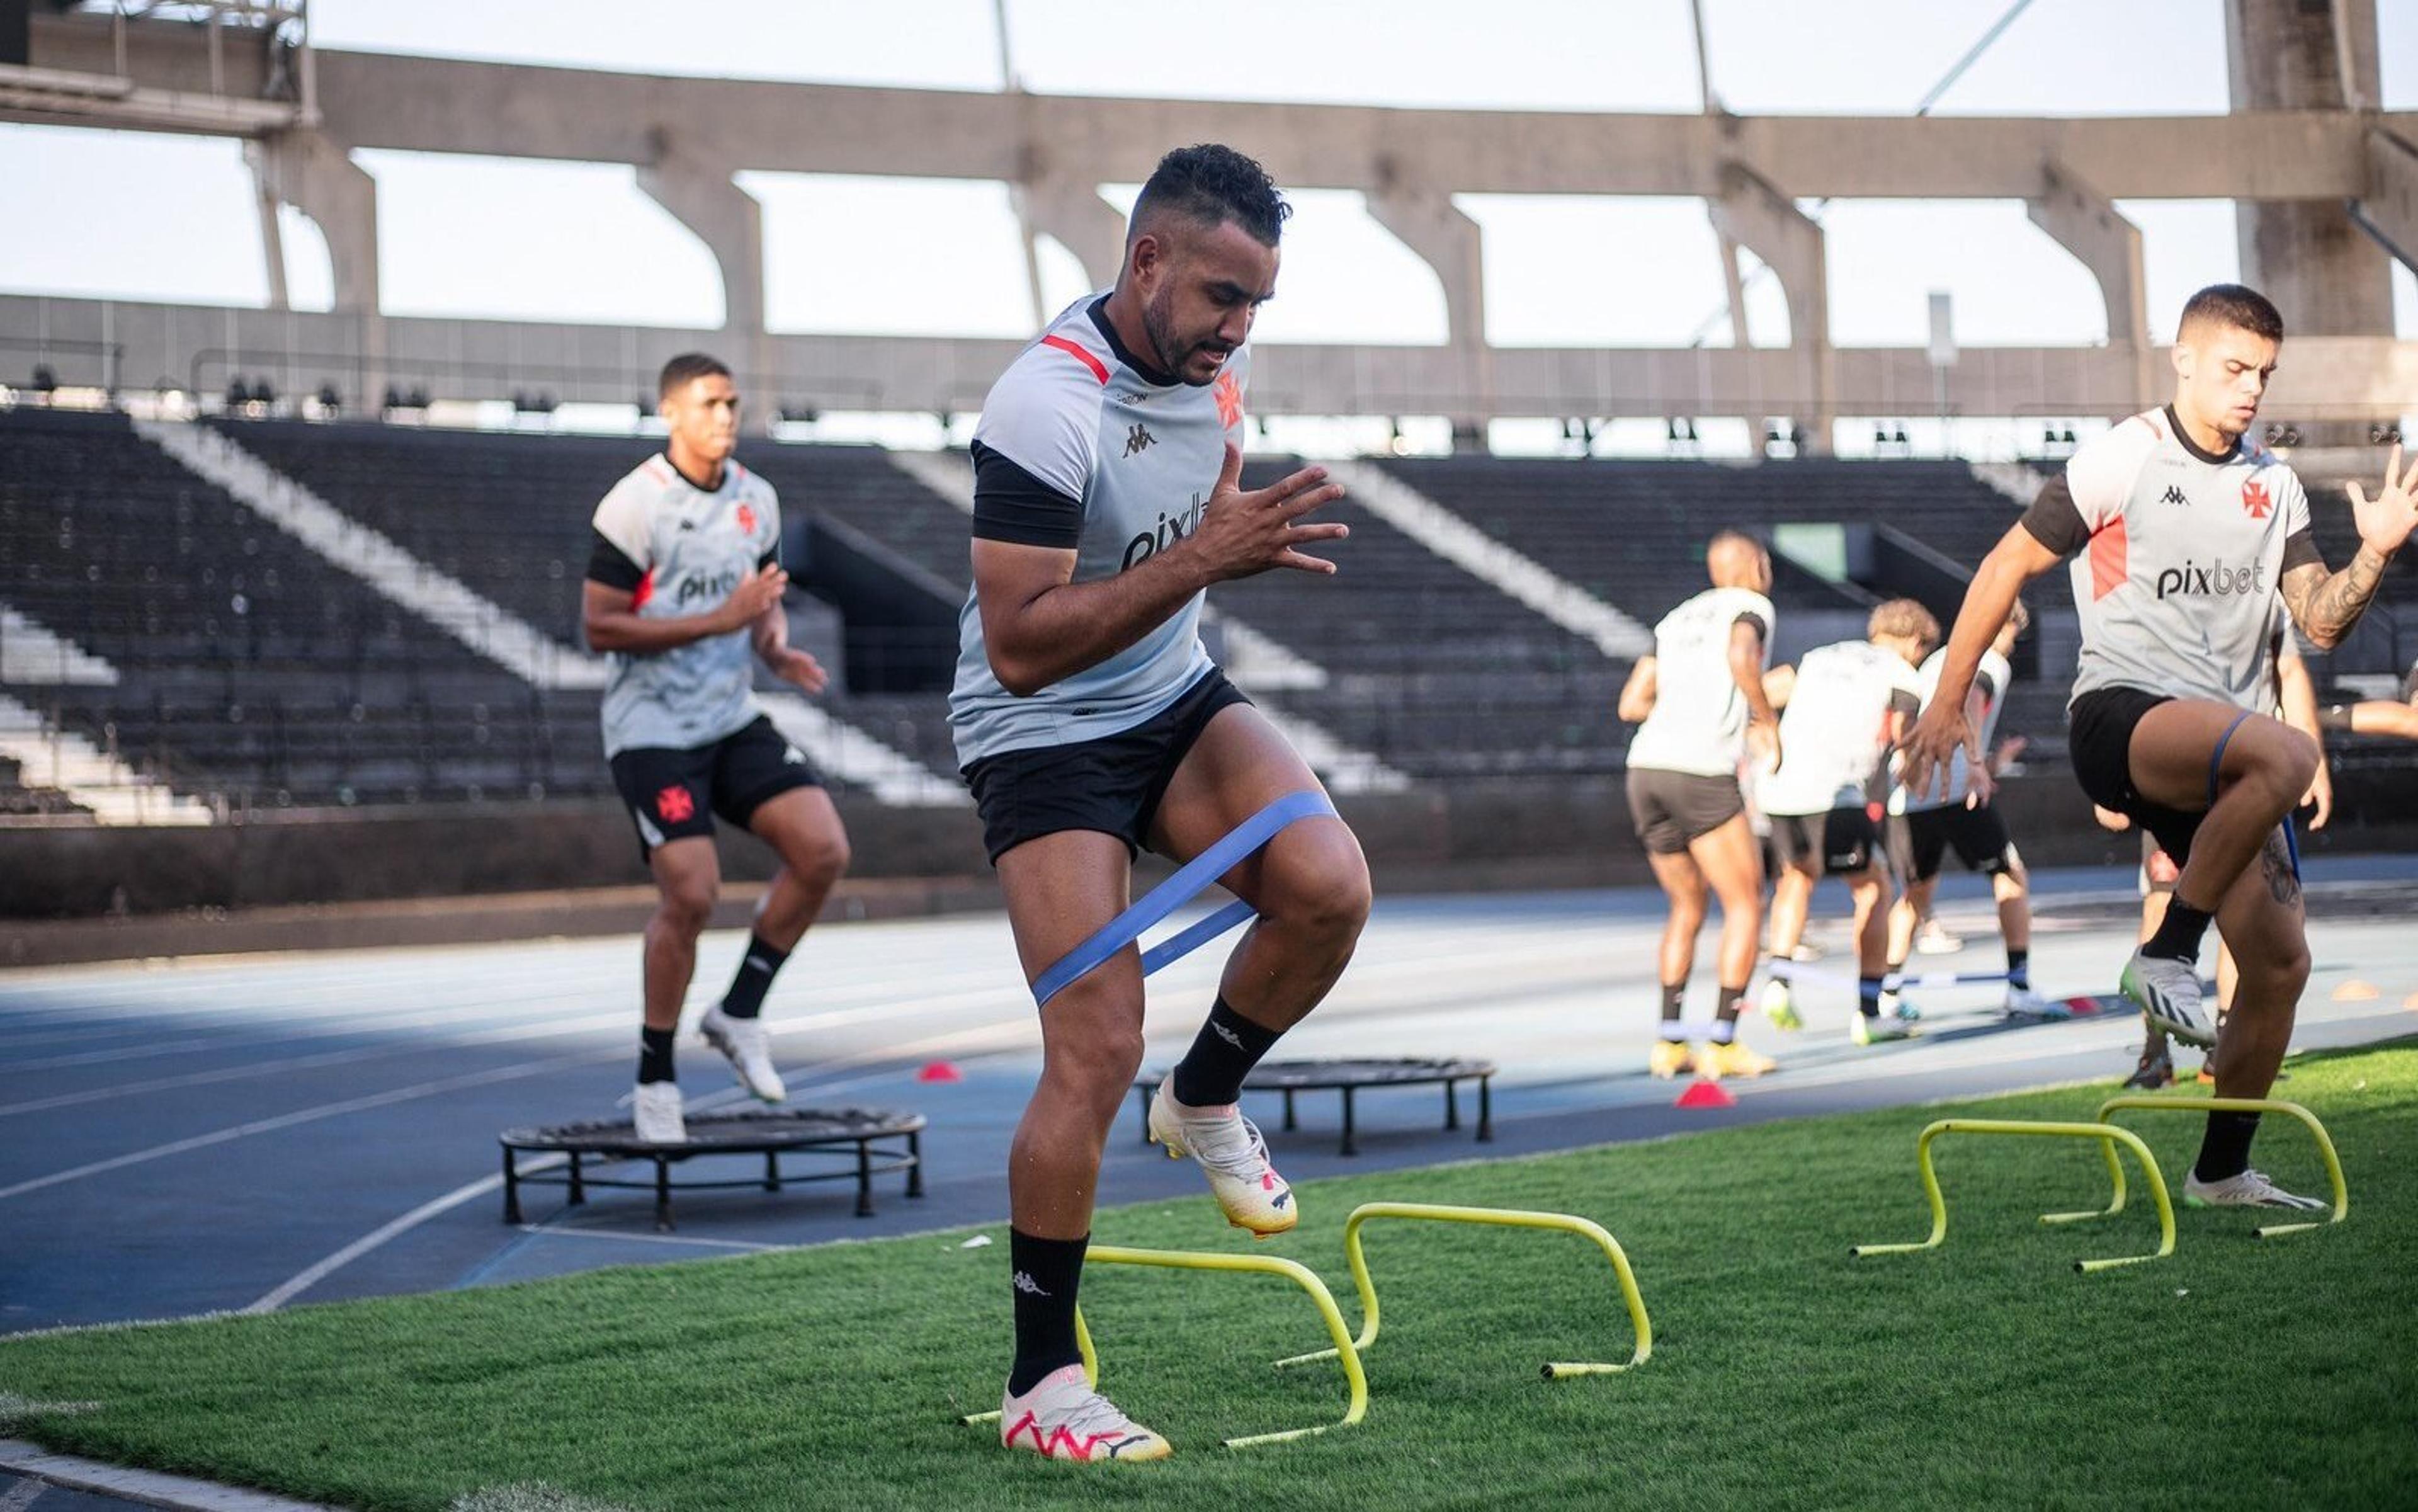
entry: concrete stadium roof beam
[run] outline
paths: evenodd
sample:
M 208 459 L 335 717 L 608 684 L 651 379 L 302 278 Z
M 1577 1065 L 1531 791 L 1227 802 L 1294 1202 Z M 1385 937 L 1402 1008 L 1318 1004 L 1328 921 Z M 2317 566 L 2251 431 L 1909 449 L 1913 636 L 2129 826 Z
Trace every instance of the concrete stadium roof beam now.
M 2144 408 L 2157 401 L 2163 386 L 2152 365 L 2148 335 L 2146 286 L 2141 233 L 2112 203 L 2074 174 L 2053 162 L 2044 165 L 2044 191 L 2028 201 L 2028 216 L 2088 268 L 2099 284 L 2104 303 L 2108 344 L 2133 352 L 2141 381 L 2135 399 Z

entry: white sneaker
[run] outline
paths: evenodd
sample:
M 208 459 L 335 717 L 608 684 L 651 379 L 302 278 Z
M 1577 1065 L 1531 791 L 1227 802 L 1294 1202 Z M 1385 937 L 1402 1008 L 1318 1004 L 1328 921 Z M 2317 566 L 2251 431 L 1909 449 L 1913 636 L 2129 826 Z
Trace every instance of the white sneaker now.
M 1823 959 L 1826 954 L 1822 948 L 1810 942 L 1801 941 L 1789 954 L 1789 960 L 1800 964 L 1811 964 Z
M 635 1084 L 633 1093 L 622 1101 L 632 1106 L 635 1135 L 640 1141 L 651 1144 L 680 1144 L 687 1142 L 682 1113 L 683 1100 L 679 1084 L 673 1080 Z
M 1851 1040 L 1859 1046 L 1914 1038 L 1916 1031 L 1910 1022 L 1891 1013 L 1885 1012 L 1877 1016 L 1867 1016 L 1859 1010 L 1851 1022 Z
M 1903 998 L 1894 990 L 1884 991 L 1880 999 L 1880 1004 L 1883 1016 L 1903 1024 L 1913 1024 L 1923 1016 L 1919 1006 Z
M 1916 938 L 1915 949 L 1918 954 L 1931 955 L 1954 954 L 1962 951 L 1966 944 L 1965 939 L 1950 932 L 1935 917 L 1925 921 Z
M 718 1004 L 709 1009 L 698 1023 L 699 1037 L 728 1059 L 740 1086 L 765 1103 L 778 1103 L 786 1100 L 786 1085 L 773 1063 L 769 1050 L 769 1033 L 760 1019 L 729 1017 Z
M 1046 1458 L 1087 1462 L 1105 1460 L 1142 1461 L 1168 1458 L 1172 1448 L 1161 1435 L 1134 1423 L 1089 1384 L 1082 1365 L 1076 1362 L 1047 1376 L 1023 1396 L 1004 1395 L 1001 1413 L 1002 1443 L 1005 1447 L 1037 1453 Z
M 2172 1038 L 2201 1048 L 2212 1047 L 2216 1039 L 2201 1016 L 2202 988 L 2196 963 L 2149 956 L 2137 950 L 2123 969 L 2119 981 L 2121 993 L 2140 1006 L 2148 1022 Z
M 2292 1194 L 2275 1185 L 2268 1176 L 2254 1168 L 2246 1168 L 2241 1173 L 2220 1181 L 2203 1183 L 2195 1171 L 2187 1177 L 2184 1186 L 2184 1204 L 2194 1207 L 2235 1206 L 2267 1207 L 2317 1212 L 2329 1210 L 2330 1204 L 2324 1200 Z
M 2064 1000 L 2045 997 L 2028 987 L 2019 987 L 2011 985 L 2007 990 L 2003 1010 L 2007 1016 L 2014 1018 L 2066 1020 L 2074 1016 L 2072 1009 Z
M 1171 1158 L 1190 1154 L 1199 1162 L 1230 1224 L 1265 1237 L 1293 1229 L 1299 1217 L 1288 1184 L 1273 1169 L 1263 1136 L 1235 1105 L 1197 1108 L 1179 1103 L 1172 1092 L 1172 1071 L 1151 1098 L 1149 1123 L 1150 1138 L 1165 1147 Z
M 1790 985 L 1785 980 L 1775 977 L 1767 981 L 1762 992 L 1759 1005 L 1768 1021 L 1776 1029 L 1785 1031 L 1801 1029 L 1803 1020 L 1794 1007 Z

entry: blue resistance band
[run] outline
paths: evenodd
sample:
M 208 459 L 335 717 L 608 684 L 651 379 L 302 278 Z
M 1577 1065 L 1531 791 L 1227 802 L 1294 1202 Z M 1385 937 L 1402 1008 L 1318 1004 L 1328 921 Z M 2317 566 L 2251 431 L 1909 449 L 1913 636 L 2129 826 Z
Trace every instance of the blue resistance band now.
M 1064 989 L 1136 942 L 1143 932 L 1189 902 L 1237 863 L 1263 847 L 1278 832 L 1302 818 L 1337 816 L 1332 802 L 1324 792 L 1305 790 L 1281 797 L 1235 828 L 1039 975 L 1032 986 L 1036 1005 L 1044 1005 Z M 1255 916 L 1253 908 L 1238 899 L 1143 953 L 1140 963 L 1145 977 Z
M 2251 711 L 2243 710 L 2231 722 L 2216 742 L 2210 758 L 2208 785 L 2208 806 L 2213 808 L 2219 800 L 2222 757 L 2233 735 L 2251 715 Z
M 2282 828 L 2295 881 L 2303 881 L 2301 860 L 2294 819 L 2290 814 L 2286 814 L 2282 823 Z

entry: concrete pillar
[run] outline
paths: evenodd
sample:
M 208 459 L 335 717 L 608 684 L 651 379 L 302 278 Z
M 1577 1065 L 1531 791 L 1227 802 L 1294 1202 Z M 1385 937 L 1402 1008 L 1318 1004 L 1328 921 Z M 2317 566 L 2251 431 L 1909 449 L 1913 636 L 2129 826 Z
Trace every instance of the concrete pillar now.
M 2291 335 L 2390 336 L 2394 330 L 2388 259 L 2380 247 L 2359 230 L 2341 200 L 2244 202 L 2239 206 L 2238 232 L 2243 280 L 2274 300 Z M 2313 5 L 2302 0 L 2227 0 L 2227 19 L 2231 100 L 2234 111 L 2376 109 L 2379 103 L 2378 33 L 2374 0 L 2339 0 Z
M 331 263 L 334 311 L 374 316 L 379 312 L 376 186 L 372 176 L 351 160 L 346 145 L 317 131 L 292 131 L 246 143 L 246 160 L 253 174 L 263 216 L 265 251 L 270 260 L 269 278 L 275 307 L 285 308 L 282 238 L 275 231 L 276 206 L 290 205 L 311 218 L 324 236 Z
M 1707 204 L 1717 234 L 1747 248 L 1770 268 L 1784 291 L 1790 314 L 1792 350 L 1796 356 L 1798 395 L 1790 418 L 1805 429 L 1807 454 L 1829 455 L 1835 419 L 1835 358 L 1828 328 L 1826 246 L 1821 227 L 1798 210 L 1794 201 L 1743 164 L 1733 161 L 1723 165 L 1722 193 Z
M 1449 418 L 1456 450 L 1483 450 L 1486 422 L 1493 411 L 1492 352 L 1487 341 L 1484 313 L 1482 232 L 1477 222 L 1453 205 L 1449 191 L 1397 183 L 1368 193 L 1366 199 L 1371 216 L 1437 273 L 1444 293 L 1447 316 L 1447 344 L 1456 354 L 1467 400 Z
M 2054 159 L 2043 165 L 2043 191 L 2027 202 L 2029 218 L 2088 268 L 2101 285 L 2110 347 L 2131 349 L 2135 375 L 2135 406 L 2144 409 L 2164 400 L 2165 386 L 2154 366 L 2148 332 L 2141 233 L 2113 204 Z
M 1090 288 L 1096 290 L 1112 287 L 1125 263 L 1126 219 L 1097 193 L 1096 184 L 1069 176 L 1047 174 L 1015 186 L 1032 231 L 1047 234 L 1065 247 L 1079 261 Z M 1055 312 L 1043 312 L 1043 319 Z
M 636 169 L 638 187 L 700 239 L 715 258 L 723 278 L 726 307 L 724 331 L 751 339 L 763 333 L 765 315 L 761 213 L 759 202 L 734 184 L 732 165 L 710 162 L 687 153 L 658 133 L 654 160 Z
M 2368 132 L 2366 158 L 2369 180 L 2367 191 L 2355 205 L 2354 213 L 2364 231 L 2384 244 L 2391 255 L 2418 272 L 2418 145 L 2377 128 Z

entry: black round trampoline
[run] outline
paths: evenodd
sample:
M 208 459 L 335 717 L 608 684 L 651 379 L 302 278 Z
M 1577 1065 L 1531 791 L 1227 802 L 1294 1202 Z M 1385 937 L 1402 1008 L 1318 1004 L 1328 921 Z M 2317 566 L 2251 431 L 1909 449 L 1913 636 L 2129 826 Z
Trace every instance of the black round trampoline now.
M 1470 1059 L 1381 1059 L 1280 1060 L 1262 1062 L 1244 1079 L 1243 1093 L 1281 1092 L 1283 1100 L 1281 1129 L 1290 1132 L 1297 1129 L 1296 1094 L 1303 1092 L 1337 1091 L 1341 1098 L 1340 1155 L 1356 1155 L 1355 1094 L 1362 1090 L 1441 1084 L 1445 1093 L 1444 1131 L 1456 1131 L 1461 1125 L 1456 1086 L 1463 1080 L 1477 1084 L 1477 1141 L 1492 1142 L 1491 1079 L 1498 1068 L 1489 1061 Z M 1148 1118 L 1150 1100 L 1168 1074 L 1163 1068 L 1145 1072 L 1136 1082 L 1144 1143 L 1149 1142 Z
M 520 1187 L 527 1185 L 561 1186 L 571 1205 L 582 1204 L 589 1188 L 651 1190 L 654 1195 L 657 1229 L 671 1229 L 670 1200 L 672 1191 L 754 1188 L 775 1193 L 789 1184 L 854 1179 L 857 1216 L 873 1215 L 872 1182 L 875 1175 L 904 1171 L 908 1199 L 923 1197 L 920 1137 L 927 1123 L 921 1114 L 880 1109 L 754 1108 L 696 1114 L 685 1120 L 686 1141 L 676 1145 L 641 1141 L 628 1119 L 510 1129 L 499 1135 L 503 1164 L 504 1222 L 521 1223 Z M 743 1178 L 673 1179 L 674 1168 L 706 1156 L 761 1156 L 762 1171 Z M 596 1171 L 636 1163 L 652 1165 L 651 1178 L 637 1180 Z M 525 1169 L 518 1157 L 532 1153 L 560 1154 L 563 1162 Z

